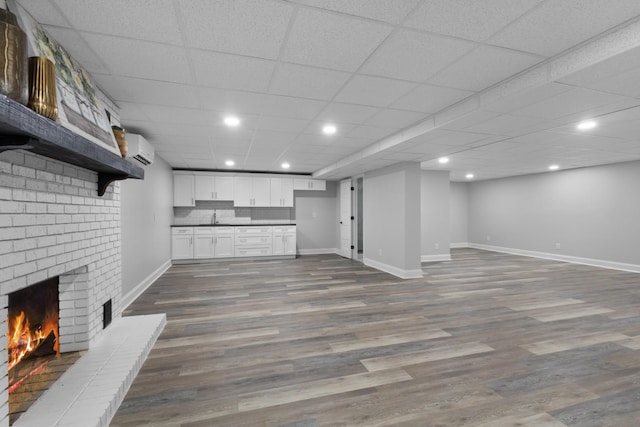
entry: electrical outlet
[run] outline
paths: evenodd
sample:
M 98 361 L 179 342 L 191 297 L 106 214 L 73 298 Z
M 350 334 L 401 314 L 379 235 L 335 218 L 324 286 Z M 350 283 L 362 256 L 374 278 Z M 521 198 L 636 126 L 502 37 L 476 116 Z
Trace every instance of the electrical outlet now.
M 382 256 L 382 250 L 383 249 L 379 248 L 378 253 L 379 256 Z
M 555 246 L 555 247 L 557 250 L 561 249 L 561 245 L 560 243 L 556 243 Z
M 487 241 L 491 241 L 491 236 L 489 235 L 487 235 L 486 238 Z
M 435 250 L 439 249 L 439 243 L 435 243 L 434 245 L 434 249 L 437 249 Z

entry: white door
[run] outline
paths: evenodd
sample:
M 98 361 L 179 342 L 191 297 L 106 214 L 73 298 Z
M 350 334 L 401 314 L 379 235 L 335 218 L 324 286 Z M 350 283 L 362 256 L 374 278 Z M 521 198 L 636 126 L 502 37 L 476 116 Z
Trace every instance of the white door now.
M 340 254 L 345 257 L 352 258 L 351 242 L 352 234 L 351 226 L 352 220 L 351 221 L 352 212 L 351 208 L 352 204 L 351 195 L 351 179 L 347 179 L 340 182 Z

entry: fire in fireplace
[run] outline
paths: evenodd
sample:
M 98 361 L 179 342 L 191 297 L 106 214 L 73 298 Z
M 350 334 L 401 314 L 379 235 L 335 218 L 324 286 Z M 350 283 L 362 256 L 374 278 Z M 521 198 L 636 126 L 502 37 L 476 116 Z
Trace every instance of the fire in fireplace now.
M 22 361 L 30 357 L 45 356 L 51 354 L 59 354 L 59 304 L 58 289 L 59 281 L 56 277 L 9 294 L 8 321 L 8 367 L 10 372 Z

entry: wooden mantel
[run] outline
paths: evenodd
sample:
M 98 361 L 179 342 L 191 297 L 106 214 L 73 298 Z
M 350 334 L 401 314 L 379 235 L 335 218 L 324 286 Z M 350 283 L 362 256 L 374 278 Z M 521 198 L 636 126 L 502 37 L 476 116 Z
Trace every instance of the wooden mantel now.
M 0 152 L 8 150 L 19 149 L 27 150 L 47 157 L 98 172 L 98 195 L 102 196 L 111 182 L 130 178 L 139 179 L 144 179 L 144 169 L 126 160 L 106 149 L 53 121 L 38 114 L 17 102 L 0 94 Z

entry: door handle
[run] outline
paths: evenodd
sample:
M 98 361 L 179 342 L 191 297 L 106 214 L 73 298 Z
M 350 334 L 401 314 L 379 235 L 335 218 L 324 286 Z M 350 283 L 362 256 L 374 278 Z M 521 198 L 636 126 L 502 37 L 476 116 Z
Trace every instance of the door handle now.
M 338 222 L 341 224 L 343 224 L 343 222 L 341 221 Z

